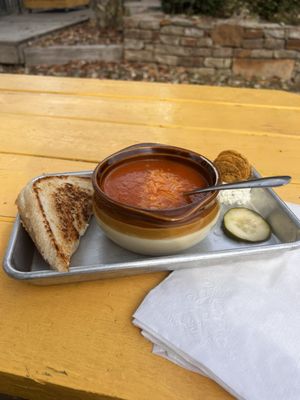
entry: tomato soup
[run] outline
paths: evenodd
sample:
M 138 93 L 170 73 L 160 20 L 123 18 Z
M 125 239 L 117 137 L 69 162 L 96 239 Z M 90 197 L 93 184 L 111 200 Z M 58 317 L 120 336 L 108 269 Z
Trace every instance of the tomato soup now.
M 184 192 L 198 188 L 207 186 L 206 180 L 197 169 L 190 165 L 165 158 L 148 158 L 134 160 L 123 163 L 111 170 L 104 179 L 102 187 L 107 196 L 114 200 L 124 204 L 136 207 L 150 209 L 167 209 L 180 207 L 189 204 L 191 201 L 188 197 L 183 195 Z

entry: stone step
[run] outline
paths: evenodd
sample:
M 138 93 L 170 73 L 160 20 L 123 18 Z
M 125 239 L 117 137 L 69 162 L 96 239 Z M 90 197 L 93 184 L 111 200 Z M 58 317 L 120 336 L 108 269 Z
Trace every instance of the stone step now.
M 127 5 L 146 5 L 150 6 L 149 5 L 161 7 L 161 1 L 159 0 L 142 0 L 138 1 L 134 0 L 126 0 L 125 3 Z
M 129 1 L 125 2 L 125 7 L 130 15 L 145 13 L 149 12 L 150 13 L 157 12 L 161 11 L 161 4 L 160 0 L 145 0 L 141 1 Z
M 138 1 L 134 0 L 126 0 L 125 3 L 127 5 L 147 5 L 161 7 L 161 1 L 159 0 L 142 0 Z
M 130 17 L 131 16 L 138 14 L 145 14 L 147 13 L 152 14 L 158 12 L 162 11 L 161 10 L 160 8 L 155 8 L 137 7 L 130 7 L 128 8 L 127 9 L 127 13 Z

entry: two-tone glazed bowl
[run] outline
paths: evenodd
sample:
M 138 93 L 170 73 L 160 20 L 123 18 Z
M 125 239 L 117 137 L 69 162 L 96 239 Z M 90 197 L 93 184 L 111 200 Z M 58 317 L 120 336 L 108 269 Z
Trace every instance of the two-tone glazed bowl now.
M 204 186 L 215 185 L 219 182 L 219 174 L 213 163 L 203 156 L 192 151 L 172 146 L 157 144 L 149 144 L 145 143 L 132 146 L 117 152 L 100 162 L 94 171 L 92 179 L 94 190 L 93 206 L 95 216 L 99 225 L 109 238 L 122 247 L 137 253 L 148 255 L 170 255 L 189 248 L 204 239 L 215 224 L 219 216 L 220 208 L 217 198 L 218 191 L 209 192 L 189 199 L 187 203 L 173 208 L 162 208 L 149 207 L 145 208 L 138 206 L 124 203 L 109 195 L 105 190 L 108 177 L 129 164 L 136 165 L 139 161 L 152 160 L 157 161 L 164 160 L 184 167 L 191 168 L 199 174 L 205 183 Z

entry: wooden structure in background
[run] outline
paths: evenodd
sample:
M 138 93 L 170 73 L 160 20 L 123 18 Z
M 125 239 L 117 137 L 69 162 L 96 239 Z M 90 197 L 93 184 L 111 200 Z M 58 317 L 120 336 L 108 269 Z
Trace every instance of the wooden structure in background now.
M 33 10 L 38 9 L 63 9 L 74 8 L 88 5 L 90 2 L 90 0 L 23 0 L 23 7 L 29 9 Z
M 19 0 L 0 0 L 0 15 L 3 14 L 15 13 L 19 13 L 21 9 L 21 5 Z

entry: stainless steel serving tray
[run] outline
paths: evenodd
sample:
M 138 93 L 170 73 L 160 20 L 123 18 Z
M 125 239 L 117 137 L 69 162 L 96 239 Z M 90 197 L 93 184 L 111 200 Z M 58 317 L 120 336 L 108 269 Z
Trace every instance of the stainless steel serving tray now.
M 126 250 L 115 244 L 107 238 L 92 217 L 88 230 L 81 240 L 79 248 L 72 258 L 70 271 L 66 273 L 57 272 L 50 269 L 37 250 L 34 244 L 21 224 L 19 216 L 16 218 L 4 261 L 4 269 L 8 275 L 16 279 L 25 280 L 38 285 L 47 285 L 92 280 L 161 271 L 168 271 L 186 268 L 205 267 L 222 261 L 245 257 L 250 258 L 265 257 L 269 254 L 300 247 L 300 221 L 277 195 L 270 189 L 251 189 L 251 202 L 248 206 L 254 209 L 267 219 L 271 226 L 273 233 L 270 239 L 262 244 L 250 244 L 236 242 L 226 237 L 221 229 L 222 214 L 230 207 L 222 205 L 221 216 L 217 224 L 207 237 L 202 242 L 188 250 L 172 256 L 151 257 L 139 255 Z M 92 171 L 83 171 L 50 175 L 64 175 L 91 176 Z M 254 176 L 259 177 L 258 173 L 254 170 Z

